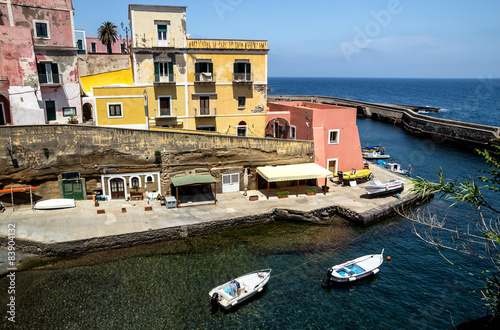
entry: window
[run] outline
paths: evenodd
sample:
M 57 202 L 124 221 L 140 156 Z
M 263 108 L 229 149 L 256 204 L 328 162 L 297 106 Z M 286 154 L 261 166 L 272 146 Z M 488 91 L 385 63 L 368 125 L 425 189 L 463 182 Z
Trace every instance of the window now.
M 165 47 L 169 46 L 169 39 L 168 35 L 169 23 L 167 22 L 156 22 L 157 38 L 157 46 L 161 47 Z
M 245 109 L 246 103 L 246 97 L 238 97 L 238 109 Z
M 83 40 L 79 39 L 77 41 L 77 46 L 79 50 L 83 50 Z
M 215 131 L 215 127 L 210 125 L 201 125 L 199 126 L 198 126 L 197 130 L 204 131 Z
M 7 123 L 5 115 L 3 103 L 0 102 L 0 125 L 6 125 Z
M 195 62 L 195 81 L 198 82 L 209 82 L 214 81 L 213 72 L 213 63 L 212 63 L 209 60 L 205 61 Z
M 96 53 L 96 44 L 97 43 L 93 42 L 91 44 L 91 51 L 92 53 Z
M 174 82 L 173 67 L 173 63 L 171 62 L 155 62 L 154 64 L 155 76 L 155 82 L 159 83 L 164 82 Z
M 251 71 L 251 65 L 248 60 L 237 60 L 234 64 L 234 81 L 250 81 L 252 80 Z
M 153 176 L 148 175 L 146 178 L 146 183 L 153 183 L 154 181 L 154 180 Z
M 121 118 L 123 118 L 122 107 L 122 103 L 108 103 L 108 117 Z
M 49 38 L 49 27 L 48 22 L 44 21 L 34 21 L 35 29 L 35 37 L 38 38 Z
M 295 140 L 296 138 L 296 126 L 290 126 L 290 139 L 291 139 Z
M 330 130 L 329 133 L 329 144 L 338 144 L 339 142 L 339 130 Z
M 210 98 L 207 96 L 200 96 L 200 115 L 209 115 L 210 113 Z
M 121 43 L 120 47 L 121 45 L 121 53 L 126 53 L 126 50 L 125 43 Z
M 40 84 L 59 84 L 60 82 L 58 71 L 58 67 L 57 63 L 46 62 L 40 63 L 41 62 L 37 63 L 37 67 L 39 79 Z
M 140 187 L 140 182 L 138 177 L 134 177 L 132 178 L 131 179 L 131 188 L 135 189 Z
M 159 107 L 160 111 L 159 112 L 159 116 L 171 116 L 171 97 L 169 96 L 160 96 L 158 97 L 159 103 Z
M 237 125 L 237 136 L 247 137 L 247 126 L 246 122 L 242 121 Z

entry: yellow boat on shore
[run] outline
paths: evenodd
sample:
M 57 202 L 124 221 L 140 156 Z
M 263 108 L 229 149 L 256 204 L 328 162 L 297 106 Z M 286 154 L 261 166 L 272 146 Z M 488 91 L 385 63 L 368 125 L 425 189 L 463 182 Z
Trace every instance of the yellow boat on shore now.
M 345 172 L 339 171 L 338 172 L 334 174 L 334 176 L 338 176 L 342 181 L 347 181 L 361 179 L 368 179 L 374 176 L 371 172 L 372 171 L 368 169 L 356 170 L 354 169 L 349 172 Z

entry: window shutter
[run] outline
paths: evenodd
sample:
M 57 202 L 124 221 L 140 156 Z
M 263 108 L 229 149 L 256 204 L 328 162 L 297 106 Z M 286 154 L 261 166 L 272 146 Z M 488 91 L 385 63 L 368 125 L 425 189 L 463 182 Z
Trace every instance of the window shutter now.
M 200 64 L 201 63 L 197 62 L 195 64 L 195 73 L 199 74 L 201 71 L 200 72 L 201 68 L 200 70 Z
M 154 72 L 155 82 L 159 82 L 160 81 L 159 72 L 159 62 L 154 62 Z
M 251 63 L 247 63 L 247 72 L 246 73 L 250 74 L 251 72 Z
M 238 70 L 238 63 L 235 62 L 234 65 L 234 73 L 239 73 Z
M 58 67 L 57 63 L 51 63 L 52 77 L 52 81 L 57 84 L 60 83 L 58 71 Z
M 209 62 L 211 63 L 208 63 L 208 71 L 213 74 L 213 63 Z
M 168 62 L 169 81 L 170 82 L 174 82 L 174 71 L 173 66 L 174 68 L 173 62 Z

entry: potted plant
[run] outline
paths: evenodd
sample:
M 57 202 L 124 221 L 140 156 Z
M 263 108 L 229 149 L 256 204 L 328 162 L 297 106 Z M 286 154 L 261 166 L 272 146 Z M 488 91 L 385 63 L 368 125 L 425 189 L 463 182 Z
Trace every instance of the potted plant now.
M 277 193 L 278 198 L 288 198 L 289 192 L 287 191 L 282 191 Z
M 71 115 L 68 120 L 68 123 L 71 124 L 77 124 L 78 122 L 77 117 L 75 115 Z
M 249 201 L 256 201 L 260 198 L 259 197 L 258 195 L 252 195 L 250 196 L 249 197 Z
M 326 192 L 328 192 L 330 188 L 329 186 L 326 186 Z M 325 188 L 325 186 L 322 186 L 323 191 Z
M 130 195 L 131 199 L 143 199 L 143 193 L 138 191 L 139 190 L 139 186 L 137 185 L 133 185 L 132 188 L 132 192 L 131 190 Z
M 311 196 L 316 195 L 317 191 L 317 189 L 308 189 L 307 191 L 306 189 L 306 194 L 307 196 Z

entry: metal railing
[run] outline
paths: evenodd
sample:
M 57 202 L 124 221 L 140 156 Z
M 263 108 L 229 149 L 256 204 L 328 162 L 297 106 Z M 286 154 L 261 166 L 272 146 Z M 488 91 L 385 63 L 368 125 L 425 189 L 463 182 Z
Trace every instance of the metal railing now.
M 201 72 L 199 73 L 195 73 L 195 79 L 194 81 L 198 83 L 209 82 L 216 82 L 216 75 L 212 73 L 208 72 Z
M 252 82 L 253 80 L 253 74 L 249 73 L 234 73 L 233 76 L 233 81 L 236 82 Z
M 165 75 L 155 74 L 155 83 L 175 83 L 175 76 L 172 72 L 171 74 Z
M 170 110 L 163 109 L 165 110 L 160 109 L 155 115 L 156 115 L 155 119 L 168 118 L 177 117 L 177 108 L 174 110 L 170 109 Z
M 217 115 L 216 112 L 216 108 L 214 107 L 211 107 L 207 108 L 195 108 L 195 117 L 214 117 Z
M 57 84 L 63 84 L 62 74 L 40 74 L 38 75 L 39 81 L 39 83 L 44 85 Z

